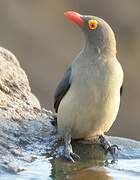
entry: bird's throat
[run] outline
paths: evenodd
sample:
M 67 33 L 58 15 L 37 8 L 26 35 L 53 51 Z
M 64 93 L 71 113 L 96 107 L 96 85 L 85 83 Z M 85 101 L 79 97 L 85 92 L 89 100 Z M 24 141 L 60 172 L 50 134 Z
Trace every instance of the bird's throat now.
M 110 42 L 106 43 L 103 42 L 98 44 L 97 41 L 95 44 L 90 42 L 87 40 L 86 41 L 84 47 L 82 51 L 83 53 L 89 56 L 99 57 L 100 56 L 103 54 L 105 57 L 105 55 L 108 56 L 116 56 L 116 45 L 115 43 L 112 47 L 112 43 L 111 45 Z

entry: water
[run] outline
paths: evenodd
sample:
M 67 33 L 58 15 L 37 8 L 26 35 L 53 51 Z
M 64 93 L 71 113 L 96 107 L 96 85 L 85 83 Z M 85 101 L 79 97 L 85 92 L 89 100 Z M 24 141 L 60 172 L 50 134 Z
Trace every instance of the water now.
M 140 180 L 140 143 L 132 140 L 123 139 L 113 138 L 113 141 L 118 143 L 122 150 L 119 152 L 118 161 L 114 164 L 110 164 L 111 156 L 106 157 L 101 147 L 96 145 L 86 144 L 73 144 L 74 151 L 80 155 L 81 160 L 75 163 L 74 164 L 63 159 L 59 157 L 58 158 L 48 155 L 48 153 L 42 155 L 36 156 L 32 162 L 19 161 L 19 164 L 17 164 L 22 171 L 17 173 L 9 172 L 5 172 L 1 173 L 0 179 L 5 180 L 44 180 L 71 180 L 69 179 L 76 180 L 92 180 L 96 179 L 105 180 L 118 180 L 122 179 L 133 180 Z M 57 148 L 60 153 L 62 153 L 63 145 L 62 147 Z M 105 159 L 109 159 L 109 164 L 105 163 Z M 33 151 L 31 155 L 35 154 L 36 151 Z
M 30 164 L 26 164 L 25 162 L 24 167 L 23 165 L 24 171 L 22 171 L 16 174 L 6 173 L 0 176 L 0 179 L 5 180 L 13 180 L 11 179 L 18 180 L 54 180 L 62 180 L 66 179 L 79 180 L 88 180 L 92 179 L 92 180 L 96 179 L 105 180 L 112 180 L 110 179 L 118 180 L 122 179 L 133 180 L 139 180 L 140 178 L 140 159 L 130 160 L 124 160 L 120 159 L 115 165 L 111 165 L 107 167 L 101 165 L 97 165 L 97 162 L 92 162 L 93 163 L 91 166 L 91 162 L 86 162 L 84 166 L 82 162 L 81 162 L 74 164 L 60 160 L 56 160 L 52 165 L 50 161 L 44 157 L 43 157 L 36 160 Z

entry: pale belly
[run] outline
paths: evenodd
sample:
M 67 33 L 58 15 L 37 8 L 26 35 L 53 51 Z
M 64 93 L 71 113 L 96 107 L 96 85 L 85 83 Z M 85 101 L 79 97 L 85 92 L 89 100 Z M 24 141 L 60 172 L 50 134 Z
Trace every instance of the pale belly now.
M 98 64 L 97 65 L 98 61 L 93 65 L 86 67 L 86 61 L 83 61 L 84 65 L 79 68 L 79 64 L 75 64 L 73 72 L 73 78 L 71 86 L 69 90 L 65 96 L 62 100 L 59 106 L 58 113 L 58 131 L 60 135 L 64 136 L 69 132 L 73 138 L 90 138 L 95 136 L 100 135 L 109 130 L 115 120 L 118 113 L 120 102 L 120 88 L 122 84 L 123 74 L 120 64 L 115 60 L 113 61 L 109 61 L 105 64 Z
M 120 97 L 119 90 L 114 92 L 109 92 L 109 95 L 101 95 L 101 92 L 98 92 L 98 95 L 93 92 L 84 93 L 78 92 L 80 93 L 75 93 L 71 91 L 63 98 L 62 103 L 60 103 L 60 105 L 58 113 L 58 131 L 63 137 L 67 133 L 71 134 L 72 138 L 85 138 L 89 139 L 94 137 L 98 135 L 100 135 L 109 130 L 115 120 L 118 113 L 120 102 Z

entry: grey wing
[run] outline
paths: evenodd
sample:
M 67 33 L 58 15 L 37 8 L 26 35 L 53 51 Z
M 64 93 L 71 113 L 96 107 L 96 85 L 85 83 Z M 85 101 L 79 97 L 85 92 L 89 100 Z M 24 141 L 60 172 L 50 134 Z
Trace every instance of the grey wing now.
M 123 84 L 120 89 L 120 97 L 122 95 L 123 91 Z
M 70 80 L 71 78 L 71 65 L 64 74 L 63 78 L 59 83 L 56 89 L 54 96 L 54 108 L 57 114 L 59 106 L 59 105 L 62 99 L 65 95 L 69 89 L 71 84 Z

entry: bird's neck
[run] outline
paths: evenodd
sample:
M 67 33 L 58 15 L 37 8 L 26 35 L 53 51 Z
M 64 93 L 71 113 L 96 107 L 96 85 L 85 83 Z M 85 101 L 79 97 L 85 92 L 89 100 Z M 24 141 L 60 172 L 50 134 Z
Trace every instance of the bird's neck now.
M 96 41 L 96 44 L 92 43 L 93 42 L 89 42 L 89 40 L 86 40 L 82 52 L 90 56 L 93 56 L 93 54 L 95 58 L 95 56 L 98 57 L 102 55 L 107 56 L 116 56 L 116 43 L 114 40 L 114 42 L 109 40 L 104 43 L 104 42 L 98 44 Z

